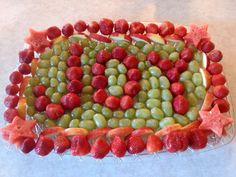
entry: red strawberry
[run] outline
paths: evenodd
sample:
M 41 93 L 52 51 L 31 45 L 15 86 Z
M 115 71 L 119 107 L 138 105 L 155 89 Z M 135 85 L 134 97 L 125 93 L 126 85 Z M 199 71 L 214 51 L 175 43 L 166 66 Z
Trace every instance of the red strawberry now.
M 163 148 L 163 143 L 159 137 L 153 134 L 149 135 L 147 140 L 146 147 L 148 153 L 153 153 L 159 151 L 161 151 Z
M 96 139 L 91 148 L 91 156 L 97 159 L 101 159 L 103 158 L 108 154 L 110 150 L 110 145 L 102 138 L 100 137 Z
M 9 78 L 12 84 L 17 84 L 21 83 L 23 79 L 23 75 L 18 71 L 13 71 L 15 72 L 12 72 Z
M 135 68 L 137 68 L 139 61 L 136 56 L 132 55 L 128 56 L 124 59 L 124 61 L 123 62 L 128 69 Z
M 179 95 L 175 97 L 173 101 L 173 105 L 174 109 L 175 112 L 183 115 L 186 114 L 189 108 L 189 103 L 187 99 L 183 96 L 181 95 Z
M 188 64 L 182 59 L 178 60 L 177 60 L 175 64 L 175 68 L 177 68 L 180 73 L 181 73 L 187 70 L 188 66 Z
M 83 135 L 77 135 L 73 137 L 71 141 L 71 154 L 75 156 L 81 156 L 85 155 L 89 153 L 91 148 L 89 143 L 88 142 L 87 137 Z
M 31 70 L 31 69 L 30 65 L 26 64 L 27 63 L 22 63 L 18 68 L 19 72 L 23 74 L 24 75 L 30 74 Z
M 92 21 L 87 27 L 87 30 L 91 33 L 97 33 L 99 30 L 99 25 L 96 21 Z
M 19 99 L 19 97 L 15 95 L 11 95 L 7 96 L 4 100 L 4 105 L 8 108 L 15 108 L 17 106 Z
M 54 26 L 50 27 L 47 29 L 47 35 L 50 40 L 52 40 L 60 36 L 61 35 L 61 31 L 58 27 Z
M 36 99 L 34 105 L 36 110 L 40 112 L 45 111 L 48 104 L 50 104 L 51 101 L 50 100 L 47 96 L 41 96 L 37 98 Z
M 74 108 L 80 106 L 80 98 L 77 94 L 73 93 L 67 93 L 67 94 L 62 96 L 60 101 L 61 101 L 62 106 L 66 109 L 72 110 Z
M 55 104 L 48 104 L 46 108 L 46 114 L 50 119 L 54 119 L 54 120 L 59 118 L 60 117 L 64 114 L 64 110 L 61 105 Z
M 20 63 L 24 63 L 28 64 L 31 63 L 32 59 L 33 61 L 34 55 L 34 51 L 29 49 L 25 49 L 21 51 L 20 51 L 18 55 L 19 55 L 19 61 Z
M 124 156 L 126 152 L 126 145 L 125 141 L 120 138 L 119 136 L 115 136 L 113 140 L 112 139 L 111 148 L 111 152 L 117 157 L 124 157 Z
M 217 104 L 219 108 L 221 113 L 228 112 L 230 108 L 230 106 L 227 100 L 223 99 L 216 99 L 213 103 L 213 107 L 216 103 Z
M 125 49 L 121 47 L 118 46 L 116 47 L 112 50 L 112 56 L 114 59 L 118 59 L 119 61 L 123 61 L 123 60 L 127 55 L 127 53 Z
M 40 155 L 41 156 L 45 156 L 49 154 L 53 149 L 54 148 L 54 144 L 53 140 L 44 136 L 40 136 L 36 144 L 35 149 L 36 154 Z
M 69 92 L 76 93 L 77 94 L 81 92 L 83 87 L 83 83 L 81 81 L 77 80 L 74 80 L 70 81 L 67 85 L 67 89 Z
M 130 96 L 126 95 L 122 97 L 121 97 L 120 101 L 120 105 L 121 109 L 126 110 L 133 107 L 134 102 L 132 98 Z
M 151 62 L 150 63 L 153 65 L 156 65 L 160 59 L 160 57 L 158 53 L 154 51 L 150 51 L 152 52 L 149 52 L 147 56 L 147 60 Z
M 207 69 L 210 73 L 210 74 L 214 75 L 219 74 L 222 72 L 223 68 L 221 64 L 217 63 L 213 63 L 209 65 Z
M 176 68 L 172 68 L 168 70 L 166 74 L 167 77 L 171 83 L 179 81 L 180 75 L 177 69 Z
M 105 69 L 104 65 L 97 63 L 95 63 L 94 65 L 93 63 L 92 70 L 93 75 L 103 75 L 105 71 Z
M 68 149 L 70 148 L 71 144 L 70 140 L 65 136 L 63 135 L 61 135 L 57 137 L 54 141 L 54 150 L 57 151 L 55 152 L 59 154 L 64 152 Z
M 180 56 L 181 60 L 182 59 L 186 62 L 190 62 L 192 60 L 193 56 L 193 51 L 192 53 L 191 49 L 187 48 L 185 48 L 181 51 Z
M 120 19 L 116 21 L 114 26 L 116 26 L 114 28 L 115 32 L 124 34 L 128 31 L 129 27 L 129 26 L 128 22 L 124 19 Z
M 213 62 L 217 62 L 221 61 L 221 60 L 223 56 L 222 52 L 218 50 L 213 50 L 209 53 L 208 53 L 207 57 Z
M 207 137 L 207 133 L 203 130 L 199 129 L 194 129 L 190 131 L 189 136 L 189 146 L 193 149 L 201 149 L 205 147 L 206 147 L 208 141 Z
M 140 22 L 132 22 L 130 25 L 130 29 L 129 29 L 131 34 L 136 34 L 140 33 L 143 34 L 145 30 L 145 26 Z
M 168 21 L 164 21 L 159 27 L 161 37 L 162 36 L 164 36 L 173 34 L 175 30 L 175 28 L 173 24 L 174 23 L 172 23 Z
M 24 153 L 28 153 L 32 151 L 35 147 L 36 144 L 33 138 L 28 138 L 24 139 L 20 146 L 21 151 Z
M 213 75 L 211 81 L 212 85 L 215 86 L 220 85 L 224 85 L 226 83 L 226 79 L 225 76 L 221 74 L 216 74 L 218 75 Z
M 73 43 L 69 45 L 69 50 L 70 54 L 76 56 L 80 57 L 83 52 L 83 48 L 80 44 L 76 43 Z
M 102 18 L 104 19 L 100 20 L 99 24 L 100 26 L 100 32 L 105 35 L 110 35 L 112 33 L 113 29 L 113 24 L 112 20 L 106 18 Z
M 104 50 L 100 50 L 96 56 L 96 62 L 101 64 L 105 64 L 111 57 L 111 55 L 108 51 Z
M 146 33 L 152 33 L 157 34 L 159 31 L 159 27 L 155 24 L 153 23 L 151 23 L 147 25 L 146 28 Z
M 15 84 L 10 84 L 6 86 L 5 90 L 8 95 L 16 95 L 19 91 L 19 87 Z
M 134 154 L 141 153 L 143 150 L 144 152 L 145 147 L 145 143 L 144 142 L 140 136 L 131 136 L 128 138 L 127 145 L 127 150 L 130 154 Z
M 83 72 L 81 68 L 79 67 L 78 67 L 72 66 L 74 67 L 69 67 L 66 71 L 66 76 L 68 80 L 80 80 L 82 78 L 83 74 Z
M 108 84 L 107 77 L 106 77 L 102 75 L 98 75 L 93 77 L 91 85 L 95 88 L 98 89 L 102 89 L 106 88 L 107 84 Z
M 43 96 L 45 94 L 46 88 L 46 87 L 42 85 L 38 85 L 33 88 L 33 92 L 36 97 Z
M 19 116 L 18 110 L 13 108 L 11 108 L 7 109 L 4 113 L 4 118 L 7 122 L 11 123 L 16 116 Z
M 201 43 L 200 44 L 200 48 L 203 52 L 208 53 L 214 49 L 215 47 L 214 43 L 210 42 L 212 41 L 207 40 Z
M 98 103 L 103 104 L 108 96 L 105 90 L 104 89 L 100 89 L 98 90 L 93 94 L 93 98 L 94 102 Z
M 134 69 L 129 69 L 127 73 L 128 79 L 129 80 L 139 81 L 141 78 L 141 73 L 138 69 L 132 68 Z
M 67 37 L 71 36 L 73 34 L 74 30 L 73 26 L 72 25 L 68 23 L 69 24 L 65 24 L 62 28 L 62 34 Z
M 170 60 L 168 59 L 162 59 L 158 62 L 158 66 L 162 71 L 166 71 L 172 68 L 172 64 Z
M 124 86 L 124 90 L 125 94 L 126 94 L 132 97 L 136 95 L 141 89 L 141 88 L 138 82 L 136 81 L 128 81 Z
M 108 96 L 106 100 L 105 101 L 105 105 L 110 108 L 113 109 L 117 109 L 120 105 L 120 99 L 114 96 Z
M 73 55 L 69 57 L 66 62 L 67 62 L 67 66 L 69 67 L 76 66 L 80 66 L 81 65 L 80 58 L 78 56 L 74 55 Z
M 170 89 L 172 94 L 176 96 L 178 95 L 182 95 L 183 94 L 185 89 L 183 84 L 179 82 L 176 82 L 171 84 L 171 88 Z
M 187 31 L 185 27 L 183 26 L 180 26 L 176 27 L 176 28 L 174 33 L 180 37 L 184 37 L 186 35 Z
M 188 145 L 188 136 L 187 132 L 183 131 L 174 131 L 164 136 L 163 141 L 164 145 L 167 150 L 167 151 L 172 152 L 183 151 L 187 149 Z
M 78 32 L 80 33 L 85 31 L 87 26 L 86 23 L 82 20 L 78 20 L 74 25 L 74 29 Z
M 213 93 L 215 97 L 219 98 L 223 99 L 222 98 L 226 97 L 229 93 L 229 91 L 227 87 L 223 85 L 217 85 L 219 86 L 215 86 L 213 89 Z

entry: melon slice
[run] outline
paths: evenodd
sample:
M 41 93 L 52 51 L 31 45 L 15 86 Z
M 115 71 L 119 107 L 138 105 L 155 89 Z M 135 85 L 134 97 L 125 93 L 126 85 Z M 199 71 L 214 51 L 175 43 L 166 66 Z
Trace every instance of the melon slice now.
M 125 40 L 123 41 L 131 42 L 132 40 L 128 35 L 119 33 L 112 33 L 110 36 L 111 39 L 115 41 L 120 41 Z
M 150 33 L 148 33 L 146 34 L 147 38 L 148 38 L 153 42 L 161 44 L 165 44 L 165 40 L 158 34 Z
M 200 68 L 200 72 L 202 76 L 203 80 L 203 86 L 207 89 L 210 87 L 211 83 L 211 76 L 209 72 L 205 69 L 204 68 Z

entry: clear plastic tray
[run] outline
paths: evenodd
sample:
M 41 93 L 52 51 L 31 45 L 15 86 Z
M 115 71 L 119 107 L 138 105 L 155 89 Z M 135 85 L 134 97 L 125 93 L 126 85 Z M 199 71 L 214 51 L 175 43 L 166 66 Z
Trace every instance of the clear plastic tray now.
M 106 159 L 108 159 L 112 158 L 117 161 L 117 162 L 124 161 L 124 160 L 128 162 L 128 161 L 132 162 L 133 160 L 137 161 L 138 160 L 142 160 L 144 156 L 149 159 L 156 159 L 165 158 L 166 159 L 176 156 L 191 155 L 199 153 L 205 152 L 219 148 L 224 146 L 228 144 L 232 141 L 234 137 L 236 132 L 235 121 L 236 121 L 235 117 L 234 108 L 231 95 L 230 94 L 226 97 L 230 105 L 230 111 L 226 114 L 234 119 L 234 122 L 228 126 L 226 128 L 227 135 L 220 138 L 218 137 L 214 134 L 209 135 L 208 138 L 208 142 L 206 147 L 202 149 L 198 150 L 194 150 L 190 148 L 189 148 L 185 151 L 184 152 L 170 153 L 165 150 L 153 154 L 149 154 L 145 151 L 141 153 L 136 155 L 132 155 L 128 153 L 126 153 L 125 157 L 121 158 L 113 158 L 114 157 L 112 153 L 109 153 L 102 161 L 106 162 Z M 73 156 L 71 157 L 81 160 L 79 161 L 83 161 L 89 158 L 90 160 L 90 155 L 79 157 L 81 156 Z M 43 127 L 37 124 L 34 131 L 38 133 L 42 131 Z M 11 145 L 6 142 L 5 144 L 8 144 L 5 146 L 8 150 L 17 149 L 12 145 Z M 63 160 L 63 156 L 69 157 L 67 156 L 71 156 L 69 151 L 66 152 L 60 155 Z M 159 25 L 161 23 L 149 22 L 141 22 L 146 25 L 149 23 L 154 23 Z M 25 48 L 29 47 L 25 43 L 24 48 Z M 229 89 L 229 85 L 227 82 L 226 84 Z M 227 79 L 227 74 L 226 76 L 224 72 L 224 74 Z M 40 56 L 37 54 L 36 52 L 36 56 Z M 32 119 L 29 116 L 28 119 Z M 2 138 L 1 139 L 3 142 Z

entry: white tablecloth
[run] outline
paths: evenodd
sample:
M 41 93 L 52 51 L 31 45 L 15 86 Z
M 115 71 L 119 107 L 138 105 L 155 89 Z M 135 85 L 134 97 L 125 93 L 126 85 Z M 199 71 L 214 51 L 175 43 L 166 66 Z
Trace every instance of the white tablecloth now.
M 23 39 L 28 33 L 27 29 L 30 27 L 37 29 L 44 29 L 51 25 L 55 25 L 62 26 L 65 22 L 70 22 L 74 23 L 77 19 L 83 19 L 87 21 L 98 20 L 103 17 L 108 17 L 113 19 L 124 18 L 130 21 L 158 21 L 169 20 L 175 23 L 188 25 L 191 23 L 202 24 L 209 23 L 209 31 L 217 48 L 222 50 L 224 54 L 224 70 L 227 76 L 229 83 L 232 97 L 236 98 L 236 84 L 235 80 L 236 70 L 235 53 L 236 45 L 236 5 L 235 0 L 226 0 L 228 1 L 216 0 L 201 1 L 195 0 L 184 0 L 180 2 L 169 0 L 142 0 L 122 0 L 106 1 L 72 0 L 68 1 L 62 0 L 53 1 L 41 0 L 36 1 L 30 0 L 1 0 L 0 11 L 0 60 L 1 64 L 0 77 L 0 87 L 1 85 L 0 99 L 1 103 L 5 97 L 4 86 L 9 82 L 7 78 L 10 72 L 16 68 L 18 60 L 17 55 L 23 44 Z M 177 156 L 159 159 L 151 157 L 136 158 L 135 160 L 125 159 L 122 162 L 111 158 L 104 161 L 98 161 L 87 158 L 83 160 L 67 156 L 61 157 L 57 155 L 53 154 L 43 158 L 38 157 L 33 153 L 29 155 L 24 155 L 20 153 L 13 148 L 8 149 L 6 143 L 0 142 L 0 177 L 65 177 L 76 176 L 87 177 L 91 176 L 106 177 L 134 177 L 149 177 L 153 176 L 168 177 L 182 177 L 191 176 L 198 177 L 202 176 L 207 177 L 218 176 L 231 177 L 235 176 L 236 158 L 236 138 L 234 141 L 228 145 L 219 149 L 203 153 L 192 155 Z M 0 115 L 2 115 L 5 107 L 0 103 Z M 0 124 L 4 125 L 1 119 Z

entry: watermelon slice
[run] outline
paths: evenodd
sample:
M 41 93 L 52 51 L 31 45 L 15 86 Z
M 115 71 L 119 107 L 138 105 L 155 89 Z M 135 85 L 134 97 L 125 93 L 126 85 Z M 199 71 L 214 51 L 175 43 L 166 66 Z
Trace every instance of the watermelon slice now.
M 200 117 L 202 120 L 202 122 L 199 127 L 201 129 L 210 130 L 216 134 L 216 135 L 220 137 L 224 134 L 223 133 L 225 127 L 233 122 L 233 118 L 227 116 L 221 113 L 219 109 L 218 105 L 216 105 L 209 111 L 199 111 Z
M 37 31 L 33 29 L 29 29 L 30 34 L 29 36 L 25 38 L 25 42 L 31 46 L 36 52 L 42 52 L 46 49 L 45 48 L 50 46 L 51 45 L 49 41 L 48 42 L 47 37 L 46 30 L 42 31 Z
M 201 40 L 206 39 L 210 39 L 210 38 L 207 32 L 208 26 L 209 25 L 198 26 L 194 25 L 190 25 L 190 29 L 189 34 L 188 32 L 186 36 L 184 36 L 184 39 L 188 41 L 188 42 L 192 42 L 195 46 L 195 47 L 199 47 L 198 46 Z
M 19 140 L 23 140 L 25 138 L 36 138 L 37 136 L 33 131 L 34 126 L 35 128 L 36 122 L 35 120 L 27 120 L 29 121 L 24 120 L 17 116 L 16 116 L 12 122 L 5 127 L 1 129 L 0 130 L 0 131 L 5 139 L 8 137 L 7 141 L 8 140 L 10 144 L 14 144 L 19 143 Z

